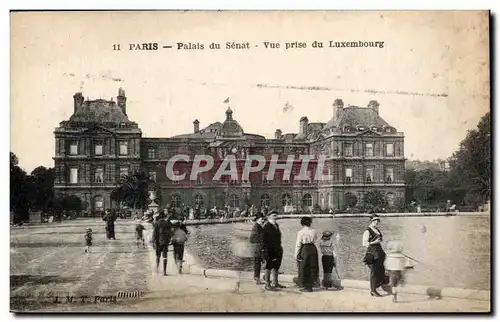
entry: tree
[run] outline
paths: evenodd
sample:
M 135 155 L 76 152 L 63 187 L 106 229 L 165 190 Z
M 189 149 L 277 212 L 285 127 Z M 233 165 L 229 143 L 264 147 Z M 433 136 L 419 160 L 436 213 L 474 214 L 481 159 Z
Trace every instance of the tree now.
M 150 179 L 147 172 L 142 170 L 140 170 L 132 175 L 122 177 L 117 187 L 111 192 L 111 199 L 116 202 L 122 203 L 131 208 L 145 210 L 150 202 L 149 197 L 149 186 L 152 181 Z
M 346 206 L 351 207 L 351 208 L 355 206 L 358 202 L 358 201 L 357 197 L 353 194 L 348 192 L 348 193 L 345 194 L 345 200 Z
M 478 124 L 477 129 L 470 130 L 465 138 L 460 144 L 459 150 L 454 153 L 450 159 L 450 165 L 451 173 L 456 183 L 460 185 L 466 192 L 466 202 L 478 206 L 485 203 L 491 199 L 491 117 L 489 112 L 483 116 Z
M 365 206 L 366 207 L 372 209 L 376 211 L 381 208 L 386 208 L 388 203 L 384 193 L 378 190 L 370 190 L 365 193 L 363 197 L 363 202 Z
M 14 153 L 10 152 L 10 209 L 14 214 L 14 222 L 17 223 L 21 221 L 29 221 L 29 211 L 30 203 L 29 196 L 32 189 L 32 183 L 29 179 L 25 171 L 18 166 L 19 161 L 17 157 Z
M 30 199 L 32 203 L 32 208 L 35 210 L 41 210 L 45 212 L 48 210 L 52 199 L 54 198 L 54 180 L 55 174 L 53 168 L 46 168 L 42 166 L 39 166 L 32 171 L 30 177 L 34 185 L 33 188 L 34 188 L 31 192 Z

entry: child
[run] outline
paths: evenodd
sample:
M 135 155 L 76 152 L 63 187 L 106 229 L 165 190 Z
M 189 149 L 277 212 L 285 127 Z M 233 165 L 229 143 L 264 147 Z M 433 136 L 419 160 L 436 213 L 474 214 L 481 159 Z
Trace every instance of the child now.
M 139 246 L 139 242 L 142 241 L 142 244 L 145 248 L 145 243 L 143 235 L 143 230 L 144 232 L 145 228 L 142 224 L 141 220 L 138 220 L 135 230 L 136 236 L 136 244 L 138 248 Z
M 87 258 L 89 255 L 90 251 L 90 247 L 92 244 L 92 230 L 91 228 L 87 228 L 86 232 L 84 237 L 85 237 L 86 246 L 85 249 L 85 253 L 87 253 Z
M 397 294 L 398 286 L 404 284 L 405 280 L 405 271 L 407 268 L 411 268 L 411 266 L 407 265 L 408 261 L 407 257 L 402 253 L 403 249 L 401 243 L 392 241 L 388 243 L 388 250 L 385 261 L 384 265 L 389 274 L 390 281 L 390 285 L 392 288 L 393 302 L 397 302 Z
M 182 274 L 182 263 L 184 262 L 183 258 L 184 254 L 184 249 L 186 241 L 187 241 L 189 232 L 187 230 L 186 224 L 182 221 L 172 220 L 173 230 L 172 243 L 174 251 L 174 259 L 178 270 L 178 274 Z
M 322 235 L 319 246 L 322 254 L 323 278 L 322 286 L 327 289 L 333 287 L 340 290 L 344 288 L 340 284 L 340 279 L 338 276 L 337 270 L 336 273 L 337 277 L 335 283 L 332 278 L 333 267 L 336 271 L 336 262 L 334 249 L 333 242 L 331 238 L 333 234 L 331 231 L 325 231 Z

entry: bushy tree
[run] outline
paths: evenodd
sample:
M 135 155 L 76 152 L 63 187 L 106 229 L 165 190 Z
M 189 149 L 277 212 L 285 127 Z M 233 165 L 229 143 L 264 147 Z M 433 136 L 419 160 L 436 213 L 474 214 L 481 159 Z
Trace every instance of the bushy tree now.
M 366 208 L 372 209 L 376 211 L 380 211 L 380 209 L 385 208 L 386 208 L 388 203 L 384 193 L 382 191 L 376 190 L 370 190 L 365 193 L 363 197 L 363 203 Z
M 116 202 L 122 203 L 131 208 L 145 210 L 151 201 L 149 198 L 149 186 L 152 181 L 150 179 L 147 172 L 142 170 L 140 170 L 132 175 L 122 177 L 116 188 L 111 192 L 111 199 Z
M 454 153 L 450 160 L 451 174 L 455 182 L 462 187 L 465 192 L 465 198 L 468 203 L 478 206 L 487 202 L 491 197 L 491 117 L 489 112 L 482 117 L 476 129 L 470 130 L 464 140 L 460 144 L 459 150 Z
M 354 207 L 358 203 L 358 199 L 354 194 L 350 193 L 346 193 L 345 198 L 345 203 L 347 207 Z

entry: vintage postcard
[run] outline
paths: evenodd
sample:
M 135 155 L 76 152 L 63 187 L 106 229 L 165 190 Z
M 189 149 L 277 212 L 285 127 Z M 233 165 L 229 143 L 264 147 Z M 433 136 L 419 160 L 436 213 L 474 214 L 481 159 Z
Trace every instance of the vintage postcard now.
M 12 312 L 462 312 L 491 312 L 491 222 L 490 11 L 17 11 L 11 12 L 10 307 Z

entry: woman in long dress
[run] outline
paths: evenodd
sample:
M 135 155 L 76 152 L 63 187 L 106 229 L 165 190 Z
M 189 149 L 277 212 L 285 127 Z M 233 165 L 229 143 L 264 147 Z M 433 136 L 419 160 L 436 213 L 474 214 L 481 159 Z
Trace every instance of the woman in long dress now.
M 377 297 L 383 296 L 377 291 L 377 288 L 382 286 L 387 283 L 385 275 L 385 270 L 384 263 L 386 255 L 381 245 L 383 238 L 382 234 L 378 228 L 378 224 L 380 223 L 380 218 L 375 214 L 371 216 L 370 224 L 363 234 L 362 246 L 366 247 L 366 253 L 363 262 L 370 267 L 370 283 L 371 295 Z
M 313 292 L 313 287 L 318 279 L 319 273 L 318 256 L 318 252 L 315 244 L 318 239 L 318 235 L 316 231 L 311 228 L 312 221 L 312 217 L 302 217 L 301 220 L 302 229 L 298 232 L 295 250 L 295 257 L 299 264 L 298 285 L 304 287 L 299 291 L 306 292 Z

